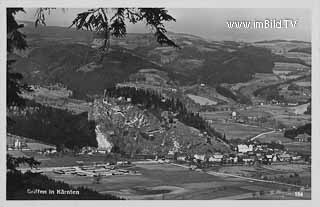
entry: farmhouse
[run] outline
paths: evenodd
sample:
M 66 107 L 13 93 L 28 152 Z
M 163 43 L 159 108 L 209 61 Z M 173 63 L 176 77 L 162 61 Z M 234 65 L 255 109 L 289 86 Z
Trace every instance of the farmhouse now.
M 203 155 L 195 154 L 194 157 L 195 159 L 203 161 L 205 160 L 205 155 Z
M 279 160 L 282 162 L 287 161 L 291 161 L 292 157 L 291 159 L 291 155 L 284 153 L 279 155 Z
M 223 155 L 221 154 L 215 154 L 210 157 L 209 158 L 209 162 L 221 162 L 223 158 Z

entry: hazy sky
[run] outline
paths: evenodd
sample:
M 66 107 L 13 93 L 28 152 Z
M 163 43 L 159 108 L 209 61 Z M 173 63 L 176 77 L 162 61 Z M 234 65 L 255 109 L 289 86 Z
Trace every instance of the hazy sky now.
M 298 40 L 311 41 L 311 10 L 305 9 L 238 9 L 224 8 L 211 9 L 200 8 L 192 9 L 187 8 L 179 9 L 169 8 L 169 13 L 178 21 L 166 25 L 169 31 L 198 35 L 205 38 L 213 40 L 221 40 L 252 41 L 276 39 L 293 39 Z M 293 20 L 297 20 L 297 24 L 295 28 L 267 29 L 229 29 L 226 22 L 231 20 L 260 21 L 264 21 L 265 19 L 272 20 L 288 19 Z M 57 9 L 50 14 L 47 18 L 47 25 L 54 26 L 69 26 L 76 15 L 78 13 L 86 9 L 67 9 L 64 13 L 61 9 Z M 35 17 L 35 9 L 26 9 L 26 14 L 20 13 L 17 17 L 17 19 L 22 20 L 34 21 Z M 144 24 L 138 24 L 134 25 L 128 25 L 127 32 L 147 32 L 149 31 Z

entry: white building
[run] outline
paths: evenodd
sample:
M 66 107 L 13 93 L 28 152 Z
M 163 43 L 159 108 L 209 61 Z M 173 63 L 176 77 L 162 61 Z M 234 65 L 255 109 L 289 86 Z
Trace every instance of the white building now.
M 244 153 L 248 152 L 253 151 L 253 145 L 239 144 L 238 147 L 238 152 Z
M 212 155 L 209 159 L 209 162 L 221 162 L 223 157 L 223 155 L 221 154 L 216 154 Z
M 195 159 L 203 161 L 205 160 L 205 155 L 201 155 L 195 154 L 194 157 Z

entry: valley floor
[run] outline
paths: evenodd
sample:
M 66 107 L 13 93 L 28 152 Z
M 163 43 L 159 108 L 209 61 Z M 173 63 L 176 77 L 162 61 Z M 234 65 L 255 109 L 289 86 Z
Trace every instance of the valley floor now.
M 279 199 L 311 199 L 311 195 L 309 190 L 305 190 L 301 191 L 301 186 L 292 185 L 279 182 L 273 182 L 231 174 L 227 172 L 222 173 L 218 170 L 198 171 L 190 170 L 188 166 L 169 163 L 160 164 L 153 161 L 145 162 L 136 162 L 133 167 L 126 168 L 129 170 L 135 170 L 139 172 L 137 175 L 119 175 L 102 177 L 99 183 L 95 183 L 93 177 L 71 175 L 69 174 L 57 174 L 53 172 L 54 167 L 43 168 L 44 174 L 53 179 L 63 181 L 76 187 L 83 186 L 87 187 L 102 193 L 106 193 L 116 195 L 128 199 L 148 199 L 157 200 L 168 199 L 172 200 L 189 199 L 199 199 L 203 200 L 218 199 L 264 199 L 262 198 Z M 264 169 L 265 172 L 271 169 Z M 303 192 L 298 194 L 295 192 Z

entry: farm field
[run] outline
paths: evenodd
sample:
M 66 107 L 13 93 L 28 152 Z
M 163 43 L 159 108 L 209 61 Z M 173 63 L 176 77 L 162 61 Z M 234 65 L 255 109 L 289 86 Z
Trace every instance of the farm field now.
M 230 120 L 231 115 L 231 111 L 227 111 L 207 112 L 199 113 L 207 120 L 211 120 L 212 126 L 218 131 L 226 134 L 226 138 L 229 139 L 241 138 L 242 139 L 250 138 L 263 132 L 270 131 L 275 125 L 282 126 L 289 128 L 296 126 L 300 126 L 311 122 L 311 116 L 306 114 L 301 113 L 301 107 L 307 108 L 303 105 L 295 107 L 285 107 L 273 105 L 264 105 L 262 106 L 253 106 L 247 109 L 243 109 L 235 110 L 240 118 L 251 117 L 255 117 L 264 121 L 250 121 L 250 124 L 244 124 L 236 123 Z M 277 133 L 267 134 L 259 137 L 259 139 L 267 142 L 276 141 L 286 142 L 290 142 L 290 140 L 284 137 L 282 132 L 275 132 Z
M 233 123 L 229 122 L 227 123 L 215 122 L 215 120 L 212 124 L 212 125 L 216 130 L 220 132 L 225 133 L 226 137 L 226 139 L 236 139 L 238 138 L 243 139 L 247 139 L 255 136 L 263 132 L 270 131 L 269 129 L 263 128 L 257 126 L 245 125 L 246 124 Z
M 289 57 L 287 56 L 293 52 L 287 52 L 290 50 L 296 48 L 301 48 L 310 47 L 312 43 L 308 42 L 302 42 L 296 43 L 298 42 L 291 42 L 283 41 L 279 40 L 281 41 L 269 42 L 258 42 L 254 43 L 255 46 L 264 47 L 269 49 L 272 50 L 273 53 L 283 55 L 287 57 Z
M 281 81 L 277 75 L 276 74 L 268 73 L 256 73 L 254 79 L 253 79 L 247 82 L 243 82 L 235 84 L 232 84 L 230 85 L 232 90 L 237 91 L 250 98 L 253 103 L 258 103 L 262 101 L 263 101 L 253 95 L 253 92 L 260 88 L 270 85 L 276 84 L 280 82 Z
M 253 79 L 247 82 L 242 82 L 234 84 L 232 84 L 231 89 L 234 90 L 247 89 L 248 91 L 251 86 L 253 90 L 263 86 L 276 83 L 279 79 L 277 76 L 271 73 L 256 73 Z M 242 92 L 244 92 L 243 90 Z
M 294 152 L 298 152 L 302 154 L 309 155 L 311 155 L 311 142 L 303 142 L 305 143 L 297 142 L 293 142 L 289 143 L 284 143 L 286 149 L 287 147 L 288 151 Z
M 309 67 L 296 63 L 289 63 L 275 62 L 275 67 L 274 65 L 273 71 L 283 71 L 284 73 L 287 72 L 295 72 L 303 70 L 308 70 L 309 68 Z
M 311 122 L 311 117 L 312 116 L 303 114 L 297 115 L 295 115 L 296 108 L 294 107 L 286 107 L 270 105 L 263 105 L 265 106 L 260 106 L 256 109 L 264 111 L 273 115 L 273 118 L 285 125 L 287 127 L 298 126 L 306 124 Z
M 191 94 L 206 98 L 210 100 L 212 100 L 219 103 L 219 102 L 231 104 L 235 104 L 235 101 L 230 98 L 228 98 L 218 93 L 215 88 L 209 86 L 193 85 L 191 86 L 185 86 L 181 87 L 181 91 L 182 90 L 184 94 Z
M 311 87 L 312 83 L 311 85 L 311 81 L 296 81 L 298 82 L 293 82 L 297 85 L 303 87 Z
M 203 172 L 192 171 L 186 168 L 169 164 L 137 164 L 136 166 L 129 169 L 138 171 L 143 175 L 131 176 L 126 175 L 103 177 L 99 184 L 94 183 L 92 178 L 69 175 L 58 175 L 51 172 L 45 173 L 51 178 L 69 183 L 74 186 L 83 186 L 91 188 L 101 193 L 110 193 L 128 199 L 202 199 L 206 200 L 211 199 L 223 199 L 232 196 L 246 195 L 248 199 L 255 193 L 263 191 L 268 192 L 274 190 L 280 190 L 287 187 L 278 184 L 253 181 L 249 181 L 244 179 L 225 176 L 217 176 Z
M 290 53 L 286 53 L 285 56 L 291 58 L 298 58 L 304 61 L 308 64 L 311 65 L 312 61 L 311 62 L 312 57 L 311 59 L 311 54 L 308 54 L 300 52 L 288 52 Z
M 303 164 L 274 164 L 272 165 L 250 166 L 233 166 L 215 167 L 215 170 L 222 173 L 237 175 L 247 177 L 260 179 L 277 180 L 282 176 L 284 178 L 283 181 L 279 180 L 279 182 L 290 182 L 290 177 L 292 180 L 294 175 L 298 174 L 301 184 L 299 185 L 306 185 L 311 186 L 311 165 Z
M 30 100 L 34 100 L 36 102 L 44 105 L 48 105 L 54 108 L 65 109 L 72 112 L 77 113 L 87 112 L 90 108 L 90 103 L 84 101 L 71 98 L 72 93 L 73 92 L 65 88 L 58 86 L 50 86 L 46 87 L 34 86 L 32 87 L 33 91 L 31 92 L 27 92 L 22 94 L 23 97 Z
M 215 112 L 200 112 L 200 115 L 206 119 L 207 120 L 224 121 L 229 118 L 231 117 L 231 113 L 233 112 L 229 111 L 217 111 Z
M 277 142 L 275 143 L 281 142 L 282 144 L 287 143 L 293 142 L 292 141 L 292 139 L 284 137 L 284 132 L 272 132 L 274 133 L 270 133 L 262 135 L 255 140 L 262 142 L 262 143 L 266 143 Z
M 186 95 L 196 103 L 197 103 L 201 105 L 216 105 L 217 103 L 217 102 L 204 97 L 199 96 L 191 94 L 188 94 Z
M 257 116 L 266 118 L 270 120 L 275 120 L 279 123 L 283 123 L 282 124 L 287 127 L 298 126 L 306 124 L 311 122 L 311 117 L 310 115 L 302 114 L 296 114 L 296 110 L 300 108 L 302 106 L 293 107 L 289 107 L 274 105 L 265 105 L 261 106 L 256 106 L 249 108 L 251 109 L 243 110 L 239 111 L 240 115 L 248 115 L 250 114 L 251 116 L 255 114 Z

